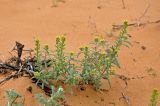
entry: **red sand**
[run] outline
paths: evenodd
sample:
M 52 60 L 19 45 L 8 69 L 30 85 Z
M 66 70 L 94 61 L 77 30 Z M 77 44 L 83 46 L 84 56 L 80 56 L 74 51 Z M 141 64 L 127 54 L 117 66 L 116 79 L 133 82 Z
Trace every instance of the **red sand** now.
M 68 0 L 64 3 L 58 3 L 58 7 L 52 7 L 52 0 L 0 0 L 0 41 L 0 59 L 6 59 L 9 55 L 8 51 L 10 51 L 15 43 L 15 41 L 19 41 L 25 44 L 25 49 L 32 48 L 34 47 L 34 38 L 37 37 L 41 40 L 43 44 L 48 43 L 52 49 L 55 42 L 55 38 L 57 34 L 66 34 L 67 38 L 67 50 L 77 51 L 80 45 L 88 43 L 96 35 L 102 35 L 108 40 L 106 33 L 111 31 L 112 27 L 112 24 L 117 24 L 123 22 L 123 20 L 128 20 L 130 24 L 130 22 L 137 22 L 136 20 L 143 14 L 148 5 L 148 0 L 125 0 L 126 9 L 121 8 L 123 7 L 121 0 Z M 75 91 L 74 95 L 66 94 L 67 99 L 67 103 L 71 106 L 127 106 L 126 102 L 123 99 L 119 100 L 121 96 L 121 92 L 124 92 L 129 98 L 131 102 L 132 106 L 148 106 L 152 89 L 157 88 L 160 92 L 160 46 L 160 23 L 155 24 L 148 24 L 143 27 L 129 27 L 129 33 L 133 37 L 131 38 L 133 46 L 130 49 L 126 48 L 122 48 L 119 55 L 120 63 L 122 68 L 116 72 L 122 74 L 128 77 L 134 77 L 136 78 L 128 81 L 128 88 L 124 89 L 124 82 L 115 77 L 112 78 L 112 88 L 107 92 L 100 93 L 95 91 L 90 87 L 87 88 L 86 91 Z M 29 79 L 22 77 L 22 78 L 11 80 L 0 86 L 0 106 L 4 106 L 5 102 L 5 91 L 11 88 L 14 88 L 24 96 L 25 96 L 25 106 L 39 106 L 38 102 L 34 98 L 34 94 L 42 91 L 32 83 Z M 150 0 L 150 6 L 147 12 L 140 22 L 154 21 L 160 19 L 160 0 Z M 33 92 L 32 94 L 26 91 L 26 87 L 33 86 Z M 149 75 L 149 73 L 145 70 L 152 68 L 154 73 L 156 76 Z M 107 82 L 103 81 L 102 88 L 109 88 Z M 146 50 L 141 49 L 142 45 L 146 47 Z M 160 106 L 160 101 L 158 101 L 158 106 Z M 143 76 L 145 78 L 138 78 Z M 3 78 L 2 74 L 0 78 Z

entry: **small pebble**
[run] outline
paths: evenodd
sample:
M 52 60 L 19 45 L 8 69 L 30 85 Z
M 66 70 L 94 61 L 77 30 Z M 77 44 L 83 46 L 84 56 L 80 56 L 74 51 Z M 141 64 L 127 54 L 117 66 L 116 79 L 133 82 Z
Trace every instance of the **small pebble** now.
M 90 96 L 86 95 L 87 98 Z
M 146 47 L 145 46 L 141 46 L 142 50 L 146 50 Z
M 99 9 L 103 8 L 101 6 L 97 6 L 98 10 Z
M 27 92 L 28 90 L 31 94 L 32 92 L 32 86 L 30 86 L 27 88 Z
M 101 101 L 104 101 L 104 98 L 101 98 Z

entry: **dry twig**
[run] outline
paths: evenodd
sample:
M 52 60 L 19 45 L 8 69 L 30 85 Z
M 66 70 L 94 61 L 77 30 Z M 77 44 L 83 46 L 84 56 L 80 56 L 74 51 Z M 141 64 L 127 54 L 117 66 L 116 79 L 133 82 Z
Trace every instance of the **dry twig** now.
M 124 10 L 126 8 L 124 0 L 122 0 L 123 8 Z
M 19 71 L 14 74 L 8 76 L 2 80 L 1 79 L 0 84 L 4 83 L 6 81 L 11 80 L 9 79 L 17 77 L 22 74 L 20 72 L 22 71 L 22 67 L 24 66 L 21 66 L 19 70 Z
M 124 81 L 125 85 L 126 85 L 125 88 L 127 88 L 128 84 L 127 80 L 129 80 L 131 79 L 123 75 L 117 75 L 119 74 L 115 75 L 120 79 Z
M 129 106 L 131 106 L 131 103 L 128 96 L 126 96 L 122 91 L 121 93 L 122 97 L 119 98 L 119 100 L 124 99 L 125 101 L 128 105 Z
M 132 26 L 133 27 L 139 27 L 143 26 L 147 24 L 155 24 L 160 23 L 160 19 L 155 21 L 139 22 L 131 22 L 127 25 L 130 27 Z M 120 30 L 123 26 L 123 24 L 113 24 L 112 27 L 113 30 Z

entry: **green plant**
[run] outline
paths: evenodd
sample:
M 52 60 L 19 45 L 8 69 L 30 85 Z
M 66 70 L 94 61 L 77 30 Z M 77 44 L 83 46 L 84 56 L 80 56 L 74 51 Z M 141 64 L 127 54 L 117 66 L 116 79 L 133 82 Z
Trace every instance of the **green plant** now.
M 128 23 L 125 21 L 119 35 L 112 46 L 109 44 L 111 43 L 100 37 L 97 37 L 88 45 L 80 47 L 80 51 L 78 54 L 74 53 L 68 53 L 70 54 L 65 53 L 65 43 L 66 39 L 64 35 L 58 36 L 56 37 L 56 41 L 55 50 L 52 55 L 50 52 L 47 44 L 44 48 L 44 52 L 43 53 L 41 53 L 40 48 L 40 44 L 39 40 L 36 40 L 35 46 L 35 54 L 36 66 L 37 68 L 34 74 L 34 77 L 38 78 L 37 84 L 42 81 L 42 89 L 44 86 L 44 84 L 49 84 L 48 79 L 50 79 L 67 84 L 70 90 L 71 91 L 72 86 L 76 86 L 79 82 L 83 82 L 84 85 L 89 84 L 93 85 L 96 90 L 100 88 L 102 79 L 107 79 L 108 81 L 109 86 L 111 87 L 111 85 L 110 76 L 115 74 L 115 68 L 120 68 L 120 66 L 117 58 L 118 56 L 118 50 L 119 52 L 121 46 L 125 46 L 129 47 L 131 45 L 129 41 L 128 42 L 128 37 L 126 36 L 127 32 Z M 54 69 L 48 71 L 48 66 L 52 66 L 53 68 Z M 44 53 L 44 57 L 42 54 Z M 48 64 L 48 60 L 50 60 L 49 62 Z
M 81 62 L 82 71 L 81 74 L 82 82 L 85 84 L 93 84 L 96 89 L 98 89 L 100 86 L 100 84 L 102 76 L 101 75 L 105 72 L 103 72 L 105 67 L 103 66 L 105 66 L 105 62 L 107 58 L 106 56 L 107 56 L 105 52 L 104 53 L 102 49 L 106 43 L 104 40 L 105 39 L 95 38 L 95 39 L 92 46 L 91 47 L 85 46 L 80 48 L 81 52 L 84 56 L 84 57 Z
M 41 84 L 41 88 L 44 89 L 44 85 L 49 85 L 50 84 L 48 80 L 49 79 L 52 77 L 52 73 L 50 72 L 45 71 L 47 72 L 43 71 L 40 71 L 42 72 L 34 72 L 34 77 L 32 78 L 37 78 L 36 84 L 37 86 L 40 82 Z
M 62 35 L 56 38 L 56 49 L 54 55 L 53 69 L 52 73 L 53 72 L 54 79 L 57 81 L 65 81 L 63 82 L 70 86 L 68 86 L 70 91 L 72 92 L 72 86 L 76 85 L 78 81 L 77 78 L 78 80 L 78 72 L 76 71 L 76 67 L 74 63 L 75 62 L 76 62 L 75 56 L 76 57 L 77 57 L 76 54 L 72 53 L 67 54 L 64 52 L 65 48 L 65 42 L 66 38 Z
M 77 69 L 77 68 L 75 64 L 73 63 L 76 62 L 77 64 L 77 60 L 75 58 L 78 56 L 72 52 L 70 53 L 69 54 L 66 58 L 66 64 L 67 62 L 66 68 L 66 72 L 65 83 L 69 85 L 69 87 L 68 87 L 70 92 L 72 93 L 72 87 L 78 84 L 78 82 L 79 72 L 75 70 Z
M 35 42 L 35 50 L 34 51 L 35 55 L 34 53 L 35 57 L 35 63 L 36 69 L 35 70 L 39 72 L 42 70 L 42 61 L 41 56 L 42 58 L 41 49 L 41 48 L 39 39 L 36 39 Z
M 45 45 L 44 47 L 45 57 L 44 55 L 44 59 L 43 61 L 41 50 L 40 42 L 37 38 L 35 41 L 35 52 L 34 50 L 35 54 L 35 72 L 33 74 L 35 75 L 32 77 L 37 79 L 36 84 L 37 85 L 39 84 L 37 83 L 42 83 L 41 85 L 42 89 L 44 89 L 44 85 L 47 84 L 47 85 L 49 84 L 48 80 L 52 75 L 51 73 L 46 71 L 46 70 L 44 72 L 43 67 L 43 62 L 45 66 L 45 70 L 47 67 L 47 64 L 46 59 L 49 54 L 49 49 L 48 45 Z
M 44 49 L 43 53 L 41 50 L 40 42 L 37 38 L 35 41 L 35 72 L 33 74 L 35 75 L 32 77 L 37 79 L 36 84 L 37 85 L 40 83 L 42 89 L 44 89 L 44 85 L 48 85 L 50 84 L 48 80 L 49 79 L 52 77 L 52 73 L 51 72 L 47 70 L 48 66 L 50 66 L 53 62 L 53 60 L 52 60 L 48 45 L 45 45 L 43 49 Z
M 111 84 L 109 76 L 114 74 L 113 72 L 113 68 L 116 67 L 120 67 L 120 66 L 117 59 L 118 55 L 118 52 L 121 46 L 124 45 L 128 47 L 130 44 L 130 43 L 127 36 L 125 36 L 127 33 L 127 26 L 128 26 L 127 22 L 124 22 L 124 25 L 121 31 L 119 36 L 118 37 L 115 41 L 115 44 L 111 46 L 109 46 L 107 41 L 99 37 L 96 37 L 93 42 L 92 42 L 90 46 L 85 46 L 80 48 L 80 53 L 83 54 L 83 58 L 84 57 L 81 62 L 82 71 L 81 76 L 82 82 L 85 84 L 93 84 L 93 85 L 96 89 L 100 89 L 99 88 L 101 84 L 101 80 L 102 78 L 107 79 L 110 86 L 111 86 Z
M 54 74 L 54 79 L 58 80 L 57 81 L 65 77 L 66 69 L 66 59 L 64 51 L 65 47 L 65 40 L 66 40 L 64 36 L 62 35 L 63 36 L 58 36 L 56 39 L 56 48 L 54 56 L 53 69 L 53 74 L 54 72 L 53 76 Z
M 22 96 L 18 94 L 14 89 L 9 89 L 11 90 L 6 91 L 6 93 L 8 100 L 6 106 L 23 106 L 21 102 L 17 102 L 17 99 L 21 97 Z
M 50 87 L 52 88 L 52 92 L 49 98 L 47 99 L 44 98 L 42 94 L 36 94 L 35 97 L 39 102 L 45 106 L 60 106 L 60 105 L 59 101 L 63 99 L 64 99 L 64 97 L 63 92 L 64 92 L 62 87 L 59 87 L 57 91 L 54 86 Z
M 41 62 L 44 64 L 46 71 L 48 67 L 52 65 L 54 61 L 52 57 L 53 54 L 52 51 L 49 50 L 49 46 L 46 44 L 43 49 L 44 49 L 43 52 L 44 56 L 44 60 Z
M 150 101 L 150 105 L 148 106 L 157 106 L 158 94 L 158 90 L 157 89 L 153 89 Z

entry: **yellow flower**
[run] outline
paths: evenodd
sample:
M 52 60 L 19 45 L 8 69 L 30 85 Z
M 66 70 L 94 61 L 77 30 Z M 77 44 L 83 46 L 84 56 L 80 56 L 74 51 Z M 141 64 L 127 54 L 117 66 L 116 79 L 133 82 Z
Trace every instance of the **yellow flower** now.
M 45 44 L 44 49 L 46 50 L 50 49 L 49 48 L 48 44 Z
M 124 20 L 124 25 L 128 26 L 128 21 L 126 20 Z
M 94 39 L 95 42 L 98 43 L 100 39 L 97 35 Z
M 79 48 L 82 52 L 84 50 L 84 46 L 82 46 Z
M 74 52 L 70 52 L 70 55 L 73 56 L 74 54 Z
M 85 51 L 88 51 L 88 46 L 86 46 L 84 47 Z
M 60 41 L 60 36 L 57 36 L 56 39 L 56 43 L 59 43 Z
M 61 35 L 60 38 L 63 43 L 66 39 L 64 35 Z
M 79 48 L 81 51 L 86 50 L 84 51 L 88 50 L 88 46 L 82 46 Z
M 110 70 L 112 74 L 116 74 L 114 73 L 118 70 L 117 67 L 111 67 L 111 70 Z
M 100 42 L 101 44 L 105 43 L 105 39 L 101 39 Z
M 35 73 L 34 71 L 34 76 L 38 77 L 39 75 L 40 77 L 40 73 L 36 71 Z
M 102 50 L 101 54 L 104 55 L 107 53 L 103 51 Z

